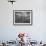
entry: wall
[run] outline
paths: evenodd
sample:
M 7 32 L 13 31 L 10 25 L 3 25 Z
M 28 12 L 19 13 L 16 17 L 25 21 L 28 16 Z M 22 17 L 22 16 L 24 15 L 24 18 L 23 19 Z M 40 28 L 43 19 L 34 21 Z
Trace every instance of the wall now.
M 44 0 L 17 0 L 13 5 L 9 2 L 6 0 L 0 0 L 0 40 L 12 40 L 10 39 L 14 40 L 15 40 L 15 39 L 17 36 L 18 32 L 23 32 L 30 33 L 31 34 L 31 38 L 34 40 L 41 41 L 39 40 L 44 40 L 42 41 L 46 40 L 46 1 Z M 13 10 L 22 10 L 20 9 L 25 10 L 25 9 L 28 10 L 33 10 L 33 25 L 31 26 L 14 26 L 13 23 Z

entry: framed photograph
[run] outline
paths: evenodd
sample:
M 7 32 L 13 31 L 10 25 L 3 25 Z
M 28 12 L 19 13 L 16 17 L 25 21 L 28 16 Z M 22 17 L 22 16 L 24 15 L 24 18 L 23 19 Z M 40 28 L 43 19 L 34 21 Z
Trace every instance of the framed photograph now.
M 28 24 L 32 25 L 32 10 L 13 10 L 13 24 L 16 25 L 30 25 Z

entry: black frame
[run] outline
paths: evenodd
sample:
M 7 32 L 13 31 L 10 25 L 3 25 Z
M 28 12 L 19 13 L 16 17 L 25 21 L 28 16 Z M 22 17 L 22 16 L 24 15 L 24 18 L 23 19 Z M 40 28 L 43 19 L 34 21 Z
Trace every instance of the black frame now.
M 27 25 L 32 25 L 33 23 L 33 11 L 31 10 L 13 10 L 13 25 L 24 25 L 22 26 Z M 15 17 L 15 12 L 17 11 L 30 11 L 31 13 L 31 17 L 30 15 L 31 19 L 31 23 L 29 24 L 23 24 L 25 23 L 21 24 L 17 23 L 19 24 L 15 23 L 14 19 L 15 21 L 14 15 Z

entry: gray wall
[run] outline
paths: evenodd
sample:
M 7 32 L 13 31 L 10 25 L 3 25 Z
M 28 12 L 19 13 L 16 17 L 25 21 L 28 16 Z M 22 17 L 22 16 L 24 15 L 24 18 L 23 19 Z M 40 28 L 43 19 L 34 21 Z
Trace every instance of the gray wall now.
M 29 33 L 31 34 L 31 38 L 34 40 L 41 41 L 39 40 L 44 40 L 42 41 L 46 40 L 46 0 L 17 0 L 16 3 L 13 4 L 13 5 L 6 0 L 0 0 L 0 40 L 12 40 L 10 39 L 15 40 L 15 38 L 16 38 L 18 33 L 20 32 L 24 32 Z M 14 26 L 13 23 L 13 10 L 22 10 L 20 9 L 25 10 L 25 9 L 28 10 L 33 10 L 33 25 L 31 26 Z

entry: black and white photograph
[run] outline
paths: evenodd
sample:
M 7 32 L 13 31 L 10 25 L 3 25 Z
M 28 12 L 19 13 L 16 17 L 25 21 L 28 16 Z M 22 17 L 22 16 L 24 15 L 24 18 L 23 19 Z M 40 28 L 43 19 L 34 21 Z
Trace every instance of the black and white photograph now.
M 32 24 L 32 18 L 31 20 L 32 14 L 32 10 L 14 10 L 13 13 L 13 23 L 16 24 Z

